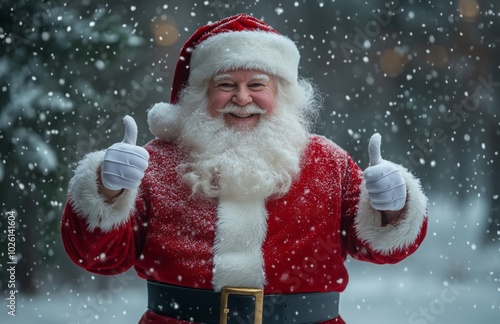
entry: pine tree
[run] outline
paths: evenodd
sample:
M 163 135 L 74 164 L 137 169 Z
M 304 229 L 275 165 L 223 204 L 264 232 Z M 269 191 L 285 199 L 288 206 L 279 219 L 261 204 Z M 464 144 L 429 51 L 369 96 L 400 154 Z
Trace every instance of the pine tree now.
M 0 55 L 0 157 L 0 189 L 2 200 L 2 218 L 9 211 L 15 211 L 17 227 L 16 231 L 17 281 L 21 292 L 33 293 L 43 281 L 40 277 L 56 264 L 55 255 L 63 255 L 59 236 L 60 217 L 66 198 L 66 188 L 75 162 L 104 142 L 111 127 L 104 108 L 116 103 L 116 93 L 114 89 L 128 85 L 118 73 L 124 72 L 123 62 L 127 62 L 127 56 L 134 55 L 143 43 L 142 38 L 135 35 L 133 27 L 124 23 L 121 16 L 102 5 L 86 8 L 76 2 L 15 0 L 0 3 L 0 39 L 2 43 Z M 0 234 L 3 243 L 6 233 L 4 228 Z

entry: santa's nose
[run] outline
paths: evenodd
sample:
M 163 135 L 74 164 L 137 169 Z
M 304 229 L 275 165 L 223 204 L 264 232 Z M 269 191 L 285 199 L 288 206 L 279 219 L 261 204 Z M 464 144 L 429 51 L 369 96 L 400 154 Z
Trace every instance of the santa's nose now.
M 249 89 L 244 89 L 246 88 L 242 87 L 237 89 L 232 99 L 232 101 L 236 104 L 240 106 L 245 106 L 251 103 L 253 100 L 250 93 Z

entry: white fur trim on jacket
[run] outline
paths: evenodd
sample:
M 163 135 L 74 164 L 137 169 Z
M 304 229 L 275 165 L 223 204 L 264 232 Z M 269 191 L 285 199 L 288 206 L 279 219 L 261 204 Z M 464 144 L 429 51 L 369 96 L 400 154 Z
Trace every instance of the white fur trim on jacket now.
M 357 215 L 355 221 L 355 226 L 358 237 L 369 244 L 372 249 L 383 254 L 388 255 L 399 249 L 403 249 L 413 244 L 417 238 L 427 213 L 427 198 L 423 192 L 419 180 L 412 175 L 406 168 L 398 165 L 402 173 L 406 183 L 407 189 L 407 200 L 402 218 L 395 224 L 390 224 L 382 227 L 380 212 L 372 207 L 368 195 L 364 180 L 361 185 L 361 192 Z
M 300 56 L 299 52 L 294 42 L 285 36 L 270 32 L 258 31 L 239 31 L 237 32 L 227 32 L 211 36 L 195 47 L 190 63 L 190 67 L 189 84 L 193 85 L 205 82 L 219 72 L 223 72 L 235 69 L 256 69 L 280 77 L 286 81 L 292 83 L 297 82 Z
M 224 286 L 235 286 L 244 287 L 263 288 L 266 283 L 262 247 L 267 231 L 267 213 L 264 200 L 249 202 L 228 201 L 220 200 L 218 210 L 218 216 L 216 234 L 214 246 L 214 263 L 212 285 L 217 292 Z
M 89 230 L 92 231 L 96 228 L 100 228 L 102 231 L 107 232 L 117 228 L 127 222 L 134 207 L 137 190 L 126 190 L 112 203 L 106 203 L 104 199 L 97 191 L 97 172 L 102 163 L 104 158 L 105 150 L 87 154 L 77 167 L 74 175 L 70 181 L 68 191 L 70 202 L 77 214 L 85 219 Z
M 179 106 L 167 103 L 160 102 L 154 105 L 148 112 L 148 123 L 150 131 L 153 135 L 160 139 L 164 141 L 169 141 L 173 140 L 178 136 L 180 129 L 180 117 L 181 109 Z

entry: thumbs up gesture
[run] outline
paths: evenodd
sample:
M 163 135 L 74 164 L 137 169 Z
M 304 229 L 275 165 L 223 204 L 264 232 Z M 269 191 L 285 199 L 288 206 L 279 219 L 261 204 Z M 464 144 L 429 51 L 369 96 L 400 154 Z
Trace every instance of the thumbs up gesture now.
M 132 117 L 127 115 L 123 119 L 125 127 L 125 136 L 122 142 L 114 144 L 107 149 L 102 166 L 101 175 L 102 183 L 104 187 L 110 190 L 135 189 L 139 186 L 141 181 L 148 166 L 149 154 L 143 147 L 136 146 L 137 134 L 137 126 L 135 121 Z
M 364 172 L 364 177 L 369 197 L 373 208 L 382 211 L 396 211 L 400 210 L 404 207 L 406 199 L 406 184 L 401 172 L 394 163 L 385 160 L 381 158 L 380 148 L 381 144 L 381 138 L 380 134 L 376 133 L 370 138 L 369 147 L 370 166 Z

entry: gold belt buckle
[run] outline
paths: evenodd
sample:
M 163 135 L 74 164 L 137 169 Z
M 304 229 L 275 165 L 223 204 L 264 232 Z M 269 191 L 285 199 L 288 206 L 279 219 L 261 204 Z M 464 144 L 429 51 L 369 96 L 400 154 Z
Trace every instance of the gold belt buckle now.
M 221 301 L 220 320 L 220 324 L 227 324 L 228 316 L 230 311 L 228 307 L 228 299 L 230 294 L 239 295 L 247 295 L 254 296 L 255 298 L 254 324 L 262 324 L 263 310 L 263 304 L 264 294 L 262 289 L 253 288 L 231 287 L 223 287 L 221 290 Z

